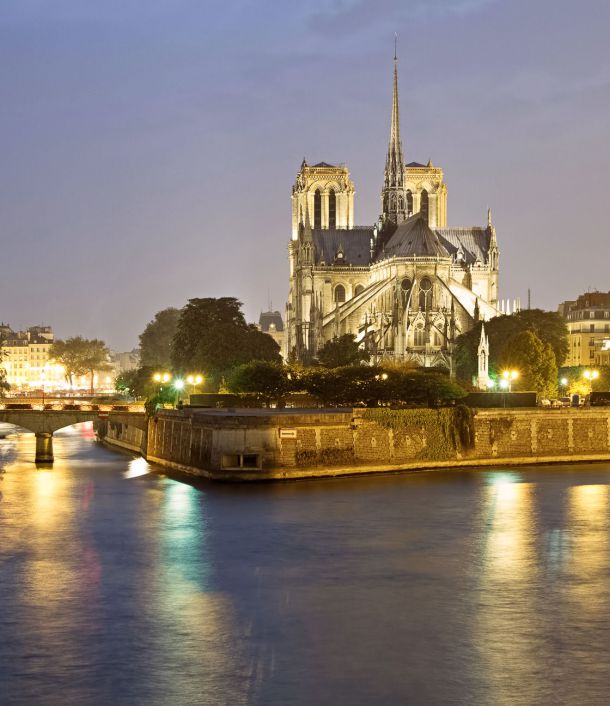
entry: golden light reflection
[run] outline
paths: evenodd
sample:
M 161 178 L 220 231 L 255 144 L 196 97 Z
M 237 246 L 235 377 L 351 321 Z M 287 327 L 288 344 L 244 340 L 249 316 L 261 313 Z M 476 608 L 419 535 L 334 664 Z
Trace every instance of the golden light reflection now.
M 605 597 L 607 576 L 610 561 L 608 555 L 608 535 L 609 489 L 606 484 L 574 486 L 570 488 L 568 502 L 568 525 L 570 529 L 570 560 L 566 569 L 571 579 L 568 583 L 570 598 L 578 600 L 584 610 L 595 610 L 600 604 L 600 597 Z
M 488 680 L 489 696 L 488 703 L 504 704 L 503 695 L 510 692 L 514 684 L 530 683 L 541 670 L 539 638 L 542 633 L 536 623 L 538 593 L 536 589 L 538 581 L 538 559 L 536 543 L 535 484 L 521 482 L 514 474 L 498 474 L 493 476 L 493 482 L 484 490 L 487 494 L 487 514 L 485 519 L 479 592 L 480 600 L 473 629 L 473 640 L 483 661 L 483 672 Z
M 122 473 L 125 479 L 129 479 L 145 475 L 151 472 L 151 468 L 147 461 L 143 457 L 139 457 L 131 460 L 128 465 L 128 469 Z
M 485 572 L 488 579 L 493 582 L 508 580 L 512 582 L 528 580 L 536 563 L 533 527 L 533 485 L 528 483 L 519 483 L 501 476 L 493 485 L 489 486 L 491 515 L 487 538 L 485 557 Z

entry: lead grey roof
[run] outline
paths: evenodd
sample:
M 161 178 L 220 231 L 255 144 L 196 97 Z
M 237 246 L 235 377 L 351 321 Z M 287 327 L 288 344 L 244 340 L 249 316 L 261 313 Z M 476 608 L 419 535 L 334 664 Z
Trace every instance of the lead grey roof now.
M 449 228 L 435 229 L 440 241 L 454 259 L 461 247 L 463 255 L 463 259 L 466 264 L 473 264 L 478 261 L 485 263 L 488 258 L 490 235 L 489 231 L 485 228 L 477 227 L 462 227 L 458 228 Z
M 424 217 L 418 213 L 399 225 L 385 246 L 384 251 L 384 257 L 437 257 L 449 258 L 450 254 L 440 241 L 438 236 L 428 225 Z
M 413 161 L 414 162 L 407 163 L 406 166 L 409 167 L 424 167 L 427 165 Z
M 336 166 L 323 161 L 313 165 L 313 167 L 332 167 Z
M 363 228 L 343 229 L 332 230 L 328 229 L 313 229 L 312 234 L 315 247 L 315 260 L 317 265 L 324 264 L 329 265 L 336 264 L 337 253 L 341 250 L 343 254 L 343 261 L 345 265 L 360 266 L 368 266 L 370 262 L 370 241 L 373 236 L 373 227 L 364 227 Z
M 281 314 L 279 311 L 269 311 L 260 313 L 259 321 L 259 325 L 262 331 L 266 333 L 269 332 L 271 324 L 275 324 L 276 331 L 280 332 L 284 330 L 284 326 Z

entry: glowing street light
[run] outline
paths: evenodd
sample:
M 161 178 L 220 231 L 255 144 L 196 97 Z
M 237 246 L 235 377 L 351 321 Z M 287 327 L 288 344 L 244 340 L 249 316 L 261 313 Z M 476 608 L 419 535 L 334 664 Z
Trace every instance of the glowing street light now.
M 508 387 L 509 392 L 512 392 L 512 384 L 514 380 L 518 379 L 520 373 L 516 370 L 505 370 L 502 374 L 501 386 L 504 388 Z M 502 381 L 506 381 L 506 385 L 502 385 Z
M 584 372 L 584 376 L 586 380 L 592 381 L 598 378 L 599 376 L 599 371 L 595 370 L 585 370 Z
M 178 379 L 174 381 L 173 385 L 175 389 L 180 391 L 184 389 L 185 385 L 184 380 L 180 379 Z

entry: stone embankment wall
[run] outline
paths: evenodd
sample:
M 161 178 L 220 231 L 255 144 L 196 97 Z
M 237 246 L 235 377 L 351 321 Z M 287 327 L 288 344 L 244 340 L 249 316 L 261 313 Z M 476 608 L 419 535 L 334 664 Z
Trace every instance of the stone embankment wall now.
M 95 421 L 94 428 L 99 438 L 106 441 L 111 444 L 146 456 L 147 452 L 147 432 L 134 426 L 124 422 L 106 421 Z
M 610 408 L 548 410 L 476 410 L 471 429 L 474 438 L 460 441 L 451 425 L 452 410 L 322 410 L 298 411 L 250 410 L 196 412 L 192 410 L 160 412 L 149 424 L 145 451 L 143 437 L 122 425 L 108 425 L 106 440 L 136 450 L 139 444 L 148 460 L 195 474 L 225 480 L 254 480 L 313 477 L 413 469 L 588 460 L 610 460 Z

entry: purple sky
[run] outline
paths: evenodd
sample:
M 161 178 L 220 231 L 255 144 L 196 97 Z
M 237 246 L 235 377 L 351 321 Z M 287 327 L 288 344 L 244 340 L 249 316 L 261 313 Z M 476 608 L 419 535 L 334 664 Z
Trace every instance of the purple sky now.
M 530 286 L 534 305 L 549 308 L 590 288 L 610 290 L 608 206 L 610 199 L 610 4 L 605 0 L 375 0 L 312 0 L 307 3 L 253 0 L 1 0 L 0 13 L 0 318 L 18 328 L 43 322 L 54 326 L 58 335 L 98 336 L 117 349 L 129 349 L 157 309 L 183 305 L 189 297 L 233 295 L 244 301 L 247 318 L 255 320 L 269 299 L 283 311 L 288 286 L 287 245 L 290 234 L 290 189 L 302 159 L 347 163 L 356 186 L 356 222 L 369 225 L 377 216 L 390 117 L 393 32 L 399 32 L 399 72 L 403 145 L 407 161 L 432 161 L 444 168 L 448 189 L 448 225 L 485 224 L 487 205 L 493 208 L 501 252 L 501 296 L 526 298 Z

